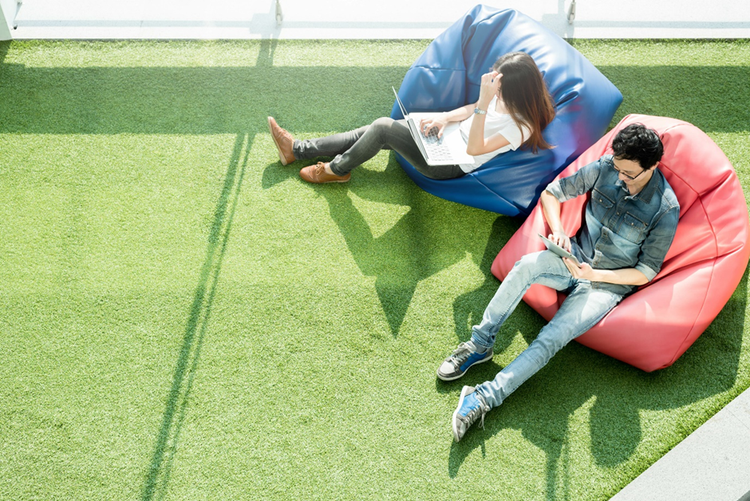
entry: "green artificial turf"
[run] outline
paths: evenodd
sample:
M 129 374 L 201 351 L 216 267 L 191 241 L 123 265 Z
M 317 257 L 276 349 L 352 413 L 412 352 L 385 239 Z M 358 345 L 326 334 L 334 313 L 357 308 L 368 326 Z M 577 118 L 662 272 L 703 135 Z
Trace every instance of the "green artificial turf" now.
M 428 41 L 258 41 L 248 42 L 0 42 L 0 499 L 608 499 L 750 385 L 747 275 L 715 322 L 671 368 L 648 374 L 572 342 L 459 444 L 453 444 L 449 423 L 462 385 L 488 380 L 522 350 L 544 324 L 542 318 L 522 303 L 501 331 L 494 360 L 472 370 L 463 382 L 437 383 L 434 370 L 459 341 L 465 340 L 498 286 L 489 269 L 493 258 L 521 221 L 445 201 L 417 189 L 386 151 L 356 170 L 349 185 L 312 186 L 298 179 L 301 162 L 281 167 L 264 119 L 272 114 L 299 139 L 352 129 L 390 112 L 395 87 Z M 687 119 L 708 133 L 728 156 L 748 193 L 750 169 L 750 43 L 746 41 L 576 41 L 572 42 L 624 93 L 624 100 L 612 123 L 632 112 Z

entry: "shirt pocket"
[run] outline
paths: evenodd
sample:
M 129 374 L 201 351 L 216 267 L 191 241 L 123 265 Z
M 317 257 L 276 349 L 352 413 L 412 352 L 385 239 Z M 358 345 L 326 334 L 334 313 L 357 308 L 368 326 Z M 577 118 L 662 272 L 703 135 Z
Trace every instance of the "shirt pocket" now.
M 597 220 L 604 222 L 608 219 L 607 215 L 610 212 L 614 205 L 614 200 L 598 189 L 594 188 L 591 195 L 592 211 Z
M 623 217 L 617 233 L 622 237 L 633 243 L 639 243 L 643 241 L 648 224 L 641 219 L 628 212 Z

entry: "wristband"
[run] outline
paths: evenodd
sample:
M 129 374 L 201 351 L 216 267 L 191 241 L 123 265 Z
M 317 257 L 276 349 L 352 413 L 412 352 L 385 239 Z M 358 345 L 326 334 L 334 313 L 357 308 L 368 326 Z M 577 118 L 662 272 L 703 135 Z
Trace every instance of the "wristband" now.
M 474 110 L 474 114 L 483 115 L 485 115 L 487 112 L 484 110 L 482 110 L 477 107 L 475 107 Z

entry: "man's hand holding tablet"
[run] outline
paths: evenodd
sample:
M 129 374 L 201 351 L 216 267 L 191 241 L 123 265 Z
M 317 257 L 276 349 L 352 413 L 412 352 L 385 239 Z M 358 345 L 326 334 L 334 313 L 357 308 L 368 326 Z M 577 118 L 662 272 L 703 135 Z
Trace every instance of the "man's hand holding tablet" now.
M 548 238 L 540 234 L 538 234 L 544 243 L 547 249 L 562 257 L 570 259 L 576 266 L 580 267 L 582 265 L 575 256 L 570 252 Z

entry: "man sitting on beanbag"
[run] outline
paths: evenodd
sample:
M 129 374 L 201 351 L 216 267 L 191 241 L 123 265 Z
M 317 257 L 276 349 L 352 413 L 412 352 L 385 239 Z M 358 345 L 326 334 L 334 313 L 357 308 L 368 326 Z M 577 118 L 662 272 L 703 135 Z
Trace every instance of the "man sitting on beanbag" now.
M 579 263 L 548 250 L 526 255 L 515 264 L 486 309 L 481 323 L 473 327 L 471 340 L 461 344 L 439 367 L 437 374 L 440 379 L 450 381 L 460 378 L 472 365 L 491 360 L 497 332 L 532 284 L 538 283 L 565 293 L 567 297 L 555 315 L 530 345 L 492 380 L 475 387 L 464 386 L 452 422 L 454 438 L 458 442 L 474 422 L 499 405 L 517 388 L 545 365 L 562 347 L 594 326 L 626 295 L 652 280 L 660 270 L 675 234 L 679 216 L 679 204 L 671 187 L 657 167 L 663 153 L 663 145 L 656 132 L 640 124 L 633 124 L 621 130 L 612 141 L 613 155 L 605 155 L 570 176 L 551 182 L 541 196 L 543 213 L 550 230 L 549 240 L 575 255 Z M 565 234 L 560 218 L 561 203 L 590 192 L 591 197 L 585 208 L 585 220 L 578 235 L 571 238 Z

